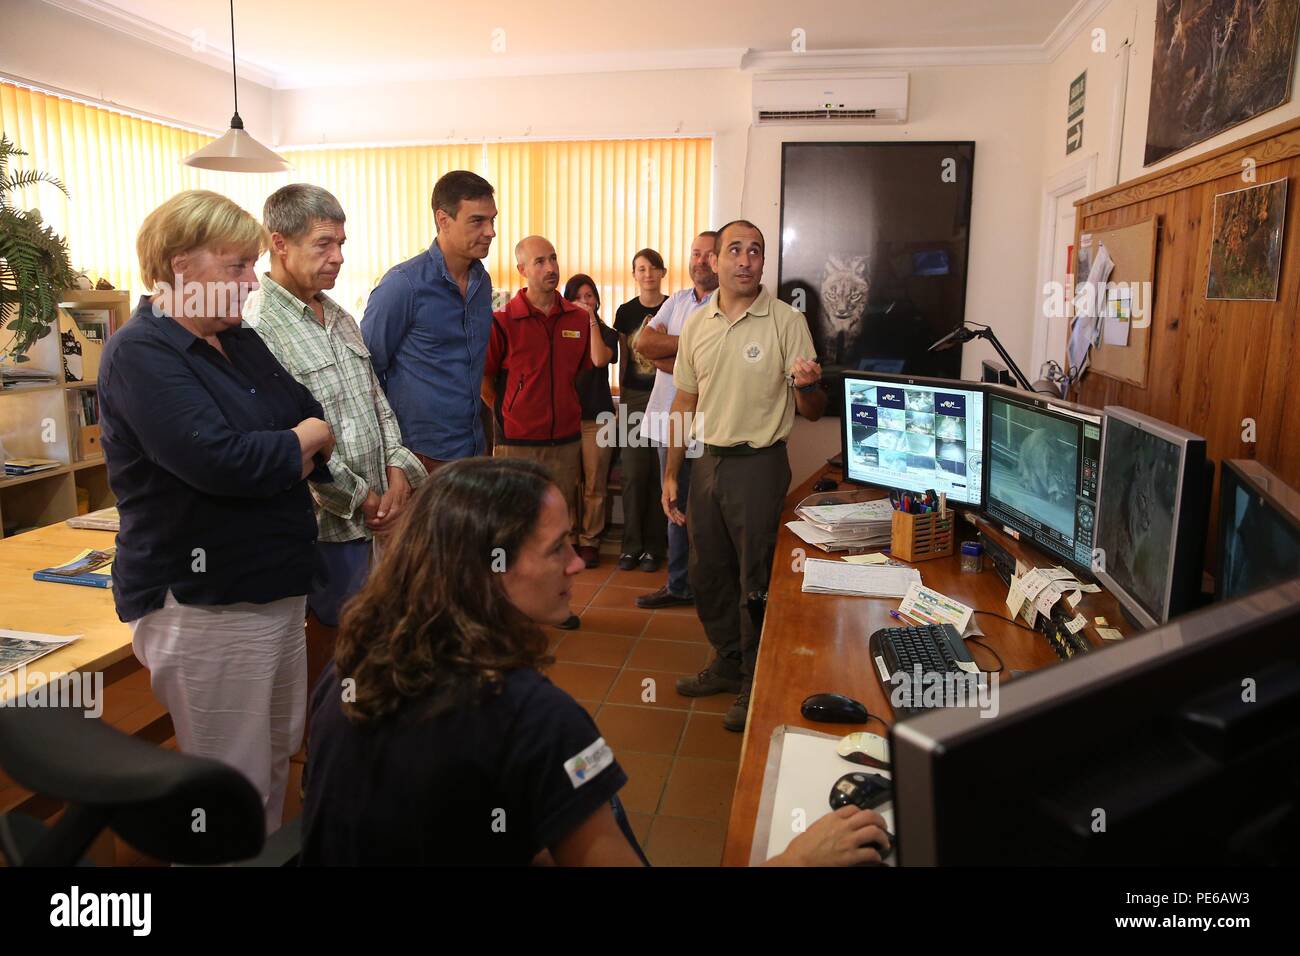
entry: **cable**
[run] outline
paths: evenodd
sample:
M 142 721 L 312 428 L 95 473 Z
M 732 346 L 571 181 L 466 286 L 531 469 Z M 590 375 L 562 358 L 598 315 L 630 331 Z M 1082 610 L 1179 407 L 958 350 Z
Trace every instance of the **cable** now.
M 1035 634 L 1040 634 L 1039 630 L 1027 626 L 1017 620 L 1014 620 L 996 612 L 976 609 L 974 614 L 986 614 L 1000 619 Z
M 985 672 L 1000 674 L 1005 670 L 1005 665 L 1003 660 L 999 654 L 989 645 L 972 636 L 965 639 L 983 648 L 994 656 L 998 662 L 998 667 L 996 671 Z

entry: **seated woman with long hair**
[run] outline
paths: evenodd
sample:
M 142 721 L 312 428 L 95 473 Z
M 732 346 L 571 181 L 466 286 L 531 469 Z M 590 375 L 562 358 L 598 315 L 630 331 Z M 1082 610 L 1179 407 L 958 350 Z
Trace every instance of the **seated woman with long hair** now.
M 616 794 L 628 779 L 587 711 L 540 673 L 551 661 L 544 626 L 567 619 L 573 579 L 585 566 L 568 542 L 569 518 L 565 499 L 541 466 L 527 460 L 472 458 L 440 468 L 413 499 L 365 587 L 344 609 L 334 663 L 313 694 L 302 860 L 305 864 L 526 864 L 547 856 L 559 865 L 640 865 L 645 861 L 626 822 L 620 823 Z M 772 862 L 828 865 L 879 860 L 871 841 L 884 842 L 876 814 L 847 808 L 822 818 Z

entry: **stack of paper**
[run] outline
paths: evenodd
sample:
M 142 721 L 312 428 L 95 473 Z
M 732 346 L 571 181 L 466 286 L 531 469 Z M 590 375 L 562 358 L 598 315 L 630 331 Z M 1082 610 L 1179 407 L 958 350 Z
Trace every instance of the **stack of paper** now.
M 850 564 L 838 561 L 807 559 L 804 563 L 804 578 L 802 588 L 804 592 L 842 595 L 903 598 L 913 584 L 920 584 L 922 578 L 916 568 Z
M 888 499 L 837 504 L 813 504 L 814 501 L 825 501 L 828 496 L 821 495 L 806 499 L 796 509 L 796 515 L 800 520 L 790 522 L 786 525 L 804 541 L 827 551 L 872 548 L 887 544 L 891 536 L 893 509 Z
M 1049 618 L 1053 606 L 1064 596 L 1070 609 L 1074 611 L 1084 592 L 1093 593 L 1101 591 L 1097 585 L 1079 583 L 1072 571 L 1059 566 L 1048 569 L 1032 569 L 1023 574 L 1013 575 L 1006 603 L 1013 617 L 1021 616 L 1031 628 L 1035 626 L 1039 614 Z

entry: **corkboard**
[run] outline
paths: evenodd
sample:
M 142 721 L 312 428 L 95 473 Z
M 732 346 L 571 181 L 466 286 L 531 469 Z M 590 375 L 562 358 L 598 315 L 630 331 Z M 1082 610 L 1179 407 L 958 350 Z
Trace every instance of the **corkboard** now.
M 1154 217 L 1123 227 L 1091 230 L 1093 255 L 1100 244 L 1105 246 L 1114 264 L 1108 283 L 1147 283 L 1140 294 L 1144 325 L 1131 321 L 1127 346 L 1108 345 L 1101 341 L 1092 347 L 1090 371 L 1141 388 L 1146 388 L 1154 307 L 1154 286 L 1158 217 Z

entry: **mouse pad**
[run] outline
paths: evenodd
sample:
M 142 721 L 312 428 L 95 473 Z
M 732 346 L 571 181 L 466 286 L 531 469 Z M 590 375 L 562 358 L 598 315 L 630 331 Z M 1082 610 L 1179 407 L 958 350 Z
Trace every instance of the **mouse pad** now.
M 799 727 L 781 725 L 773 731 L 756 820 L 750 864 L 757 865 L 783 852 L 798 833 L 800 824 L 805 829 L 826 813 L 830 813 L 829 797 L 833 784 L 845 774 L 866 769 L 839 756 L 835 749 L 844 734 L 827 734 Z M 877 810 L 886 821 L 890 832 L 894 832 L 894 817 L 891 802 L 883 805 Z M 898 855 L 894 854 L 884 864 L 892 867 Z M 870 770 L 887 778 L 891 775 L 885 771 Z

